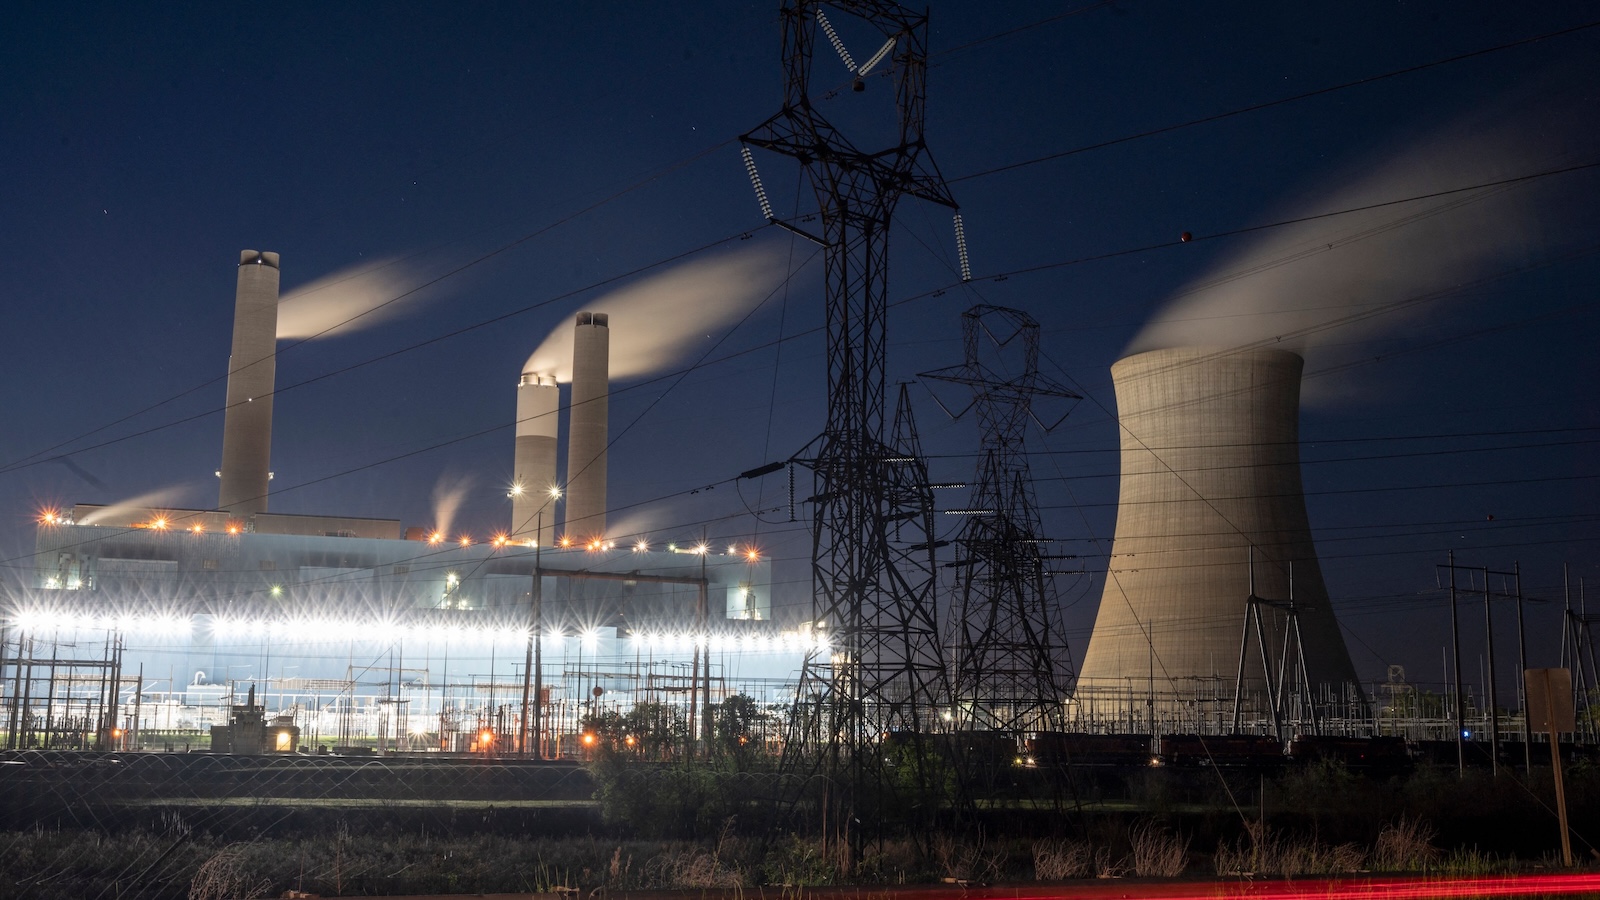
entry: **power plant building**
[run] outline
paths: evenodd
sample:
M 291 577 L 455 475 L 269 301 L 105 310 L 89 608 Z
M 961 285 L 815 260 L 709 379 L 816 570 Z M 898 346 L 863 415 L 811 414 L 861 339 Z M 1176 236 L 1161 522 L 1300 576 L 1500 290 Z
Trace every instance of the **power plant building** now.
M 1264 721 L 1269 679 L 1286 714 L 1307 704 L 1361 703 L 1360 688 L 1326 590 L 1310 533 L 1298 457 L 1298 403 L 1303 360 L 1286 351 L 1173 348 L 1132 355 L 1112 366 L 1121 435 L 1121 479 L 1117 524 L 1103 594 L 1073 700 L 1080 716 L 1110 725 L 1117 715 L 1156 721 L 1123 721 L 1123 727 L 1213 731 L 1231 716 L 1236 689 L 1251 721 Z
M 44 514 L 36 531 L 33 586 L 9 605 L 0 635 L 14 650 L 4 692 L 13 736 L 48 718 L 51 698 L 102 683 L 113 659 L 126 708 L 138 709 L 151 729 L 204 731 L 223 723 L 249 687 L 263 708 L 301 728 L 313 744 L 378 736 L 396 748 L 407 740 L 402 718 L 446 741 L 471 739 L 491 716 L 503 724 L 519 715 L 510 699 L 531 680 L 545 682 L 534 704 L 573 736 L 581 717 L 600 706 L 650 701 L 676 703 L 754 691 L 764 703 L 790 698 L 802 655 L 814 647 L 805 634 L 780 632 L 771 618 L 771 563 L 747 547 L 624 546 L 598 539 L 564 548 L 553 542 L 557 499 L 567 502 L 567 527 L 598 535 L 605 529 L 607 316 L 580 314 L 577 333 L 569 474 L 577 480 L 565 498 L 557 498 L 558 387 L 552 375 L 526 372 L 518 388 L 513 530 L 477 541 L 453 539 L 385 518 L 267 512 L 279 256 L 244 250 L 239 264 L 218 508 L 206 510 L 87 504 Z M 102 647 L 100 662 L 65 658 Z M 23 666 L 15 658 L 31 654 L 49 663 Z M 73 674 L 77 665 L 101 675 Z

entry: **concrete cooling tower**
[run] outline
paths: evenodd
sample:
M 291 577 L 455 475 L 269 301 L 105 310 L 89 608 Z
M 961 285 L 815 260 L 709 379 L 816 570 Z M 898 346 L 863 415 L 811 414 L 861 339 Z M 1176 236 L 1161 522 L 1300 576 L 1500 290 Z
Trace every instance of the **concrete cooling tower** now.
M 267 510 L 275 365 L 280 258 L 278 253 L 243 250 L 238 268 L 234 325 L 227 388 L 218 508 L 242 519 Z
M 557 457 L 559 389 L 555 376 L 524 372 L 518 383 L 511 535 L 516 540 L 536 539 L 541 546 L 550 546 L 557 521 L 556 502 L 551 490 L 557 487 Z
M 567 494 L 565 504 L 564 535 L 575 542 L 584 542 L 604 536 L 606 526 L 607 482 L 609 330 L 607 313 L 579 312 L 576 321 L 571 388 L 567 464 Z
M 1120 499 L 1112 555 L 1094 629 L 1080 672 L 1075 699 L 1081 714 L 1102 718 L 1125 714 L 1131 727 L 1149 723 L 1164 730 L 1214 730 L 1231 717 L 1243 636 L 1248 636 L 1242 682 L 1246 705 L 1259 718 L 1266 707 L 1265 672 L 1271 672 L 1286 710 L 1309 692 L 1316 706 L 1362 701 L 1354 670 L 1328 598 L 1309 529 L 1298 458 L 1298 400 L 1303 360 L 1293 353 L 1274 350 L 1224 351 L 1179 347 L 1136 354 L 1112 367 L 1121 431 Z M 1245 632 L 1254 572 L 1254 595 L 1275 603 L 1254 605 L 1261 613 L 1261 628 Z M 1285 605 L 1292 595 L 1293 600 L 1304 661 L 1302 669 Z M 1265 645 L 1270 662 L 1264 668 L 1258 647 Z

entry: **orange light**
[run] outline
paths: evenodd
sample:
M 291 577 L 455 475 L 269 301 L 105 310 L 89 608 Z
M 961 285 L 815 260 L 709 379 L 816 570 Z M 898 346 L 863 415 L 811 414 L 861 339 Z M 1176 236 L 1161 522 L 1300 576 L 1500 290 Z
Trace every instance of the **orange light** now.
M 39 521 L 44 524 L 56 524 L 61 520 L 56 511 L 52 510 L 45 510 L 40 516 Z
M 116 739 L 120 739 L 123 735 L 123 730 L 119 728 L 114 728 L 112 731 L 112 737 Z
M 461 537 L 459 544 L 463 547 L 470 546 L 471 542 L 470 537 L 465 535 Z
M 230 523 L 227 527 L 227 533 L 231 535 L 237 535 L 241 533 L 241 528 L 239 525 Z
M 442 542 L 444 538 L 443 533 L 436 531 L 431 533 L 428 539 L 428 544 L 438 544 Z
M 759 560 L 760 554 L 758 550 L 754 548 L 750 548 L 745 554 L 748 561 L 754 562 Z
M 495 736 L 493 732 L 489 730 L 480 731 L 479 739 L 480 745 L 488 745 L 493 743 Z
M 492 540 L 493 545 L 497 547 L 502 547 L 506 545 L 508 541 L 507 535 L 501 533 L 495 535 Z
M 629 746 L 633 746 L 636 744 L 636 740 L 634 736 L 628 735 L 625 739 L 626 744 Z
M 572 545 L 572 539 L 568 536 L 563 536 L 559 543 L 562 548 L 570 548 Z
M 597 551 L 602 549 L 602 542 L 597 539 L 590 541 L 587 549 L 591 551 Z
M 168 527 L 168 520 L 164 517 L 159 517 L 150 522 L 150 527 L 157 530 L 166 530 Z
M 596 741 L 596 736 L 591 733 L 586 733 L 582 736 L 582 740 L 585 745 L 592 746 Z
M 196 524 L 191 527 L 190 532 L 197 534 L 203 533 L 204 529 L 202 524 Z

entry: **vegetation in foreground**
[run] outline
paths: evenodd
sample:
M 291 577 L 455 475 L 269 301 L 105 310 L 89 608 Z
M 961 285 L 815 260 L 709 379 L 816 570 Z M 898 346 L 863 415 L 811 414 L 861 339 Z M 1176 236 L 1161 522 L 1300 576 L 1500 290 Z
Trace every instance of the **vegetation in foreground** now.
M 1050 882 L 1112 877 L 1224 877 L 1334 875 L 1373 872 L 1483 875 L 1552 865 L 1557 836 L 1548 771 L 1487 773 L 1425 768 L 1382 779 L 1329 765 L 1280 772 L 1127 768 L 1077 773 L 1041 803 L 1039 772 L 989 772 L 983 804 L 968 809 L 916 807 L 915 790 L 900 791 L 901 804 L 857 805 L 858 818 L 871 830 L 853 858 L 847 841 L 822 833 L 819 797 L 791 789 L 792 811 L 771 799 L 788 789 L 751 735 L 759 710 L 720 708 L 712 758 L 689 765 L 669 752 L 680 730 L 659 728 L 661 747 L 651 745 L 653 722 L 600 719 L 588 723 L 599 744 L 591 769 L 600 815 L 523 817 L 441 803 L 437 814 L 395 806 L 328 807 L 315 815 L 289 818 L 264 798 L 255 806 L 97 808 L 90 793 L 75 796 L 61 822 L 98 823 L 99 828 L 38 825 L 0 833 L 0 898 L 118 897 L 142 900 L 277 897 L 291 891 L 321 896 L 672 889 L 736 889 L 770 885 Z M 1600 769 L 1579 764 L 1567 776 L 1575 848 L 1581 859 L 1600 858 L 1585 838 L 1600 833 Z M 922 769 L 945 788 L 951 775 L 934 761 Z M 888 761 L 890 778 L 911 770 L 905 758 Z M 828 790 L 826 779 L 812 778 L 799 787 Z
M 792 836 L 770 842 L 736 834 L 732 826 L 711 841 L 652 841 L 591 836 L 568 838 L 481 835 L 359 834 L 342 827 L 333 835 L 234 841 L 190 831 L 175 820 L 166 832 L 142 830 L 111 836 L 88 831 L 36 830 L 0 834 L 0 896 L 48 899 L 104 896 L 198 900 L 279 897 L 292 890 L 323 896 L 409 894 L 738 888 L 762 885 L 819 886 L 843 883 L 841 854 L 819 840 Z M 1459 875 L 1517 871 L 1517 861 L 1472 851 L 1443 852 L 1431 843 L 1427 825 L 1408 821 L 1387 826 L 1374 846 L 1328 845 L 1306 836 L 1272 835 L 1259 842 L 1249 837 L 1203 852 L 1189 839 L 1145 818 L 1107 841 L 939 836 L 923 847 L 901 838 L 870 845 L 852 883 L 1059 881 L 1097 877 L 1205 875 L 1332 875 L 1377 870 Z

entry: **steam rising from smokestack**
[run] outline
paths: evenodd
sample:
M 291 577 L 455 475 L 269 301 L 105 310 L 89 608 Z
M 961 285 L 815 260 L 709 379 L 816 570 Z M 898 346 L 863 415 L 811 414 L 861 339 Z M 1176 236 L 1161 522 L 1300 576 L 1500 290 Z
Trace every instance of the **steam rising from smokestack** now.
M 1435 304 L 1408 304 L 1391 313 L 1383 308 L 1518 266 L 1548 241 L 1538 226 L 1550 224 L 1544 194 L 1561 186 L 1537 182 L 1480 189 L 1273 229 L 1211 273 L 1181 290 L 1129 345 L 1128 354 L 1179 346 L 1235 347 L 1266 342 L 1326 360 L 1334 346 L 1370 339 L 1391 330 Z M 1550 152 L 1550 132 L 1521 115 L 1457 125 L 1369 170 L 1305 206 L 1272 218 L 1288 219 L 1510 178 L 1571 163 Z M 1539 153 L 1525 139 L 1529 133 L 1541 134 Z
M 659 371 L 689 353 L 696 342 L 743 315 L 768 296 L 784 277 L 788 251 L 784 244 L 774 242 L 747 247 L 713 258 L 687 263 L 657 275 L 647 277 L 597 299 L 585 302 L 582 308 L 608 314 L 612 331 L 609 377 L 614 380 L 633 378 Z M 554 373 L 561 382 L 571 381 L 573 340 L 569 318 L 564 318 L 522 367 L 524 372 Z
M 416 294 L 395 300 L 414 288 L 418 276 L 411 268 L 392 259 L 373 264 L 369 263 L 344 269 L 297 288 L 283 297 L 278 308 L 277 339 L 304 339 L 336 336 L 368 328 L 410 311 L 415 306 Z
M 440 476 L 432 492 L 435 530 L 448 537 L 455 516 L 475 480 L 472 475 L 458 475 L 446 474 Z
M 180 485 L 160 489 L 125 500 L 119 501 L 85 513 L 76 523 L 80 525 L 94 525 L 104 521 L 118 521 L 126 517 L 131 513 L 142 513 L 147 510 L 156 509 L 171 509 L 183 506 L 182 499 L 191 491 L 189 486 Z

